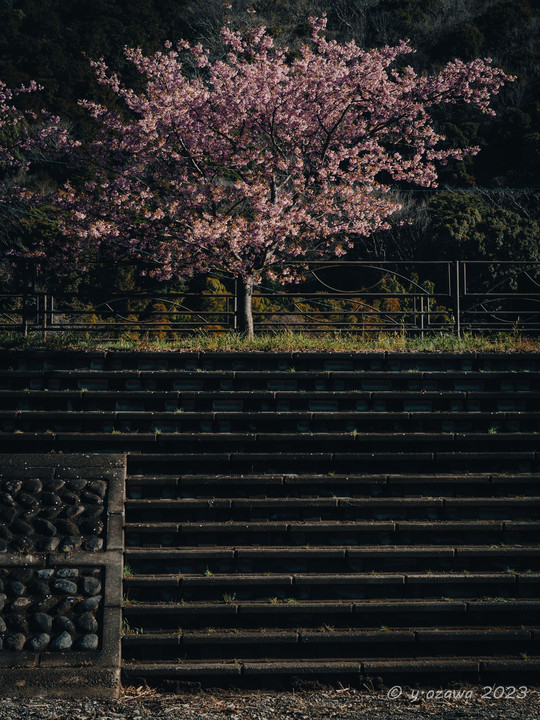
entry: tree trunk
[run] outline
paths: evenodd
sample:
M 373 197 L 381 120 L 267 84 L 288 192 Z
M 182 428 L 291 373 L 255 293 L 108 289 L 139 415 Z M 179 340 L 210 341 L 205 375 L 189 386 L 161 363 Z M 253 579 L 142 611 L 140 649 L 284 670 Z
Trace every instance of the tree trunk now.
M 237 330 L 249 339 L 253 339 L 254 335 L 254 329 L 252 309 L 252 298 L 254 283 L 253 278 L 238 278 L 237 283 Z

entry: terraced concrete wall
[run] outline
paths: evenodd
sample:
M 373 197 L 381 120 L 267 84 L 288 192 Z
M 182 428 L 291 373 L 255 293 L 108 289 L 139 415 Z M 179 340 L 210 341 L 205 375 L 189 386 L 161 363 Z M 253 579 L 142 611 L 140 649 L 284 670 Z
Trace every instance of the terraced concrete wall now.
M 0 693 L 115 694 L 118 680 L 120 615 L 121 488 L 126 454 L 124 621 L 122 677 L 129 682 L 271 685 L 300 676 L 363 683 L 376 676 L 388 682 L 495 681 L 538 682 L 540 661 L 540 353 L 0 353 L 0 588 L 2 607 Z M 77 456 L 82 452 L 119 454 Z
M 85 696 L 116 697 L 119 690 L 120 667 L 123 497 L 125 474 L 124 455 L 32 455 L 0 455 L 0 695 L 25 697 L 42 693 L 62 697 Z

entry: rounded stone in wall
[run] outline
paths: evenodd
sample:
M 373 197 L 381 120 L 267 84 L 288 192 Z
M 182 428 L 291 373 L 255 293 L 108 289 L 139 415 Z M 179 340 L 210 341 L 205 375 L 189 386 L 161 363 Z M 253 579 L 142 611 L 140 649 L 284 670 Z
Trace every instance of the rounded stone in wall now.
M 93 595 L 95 596 L 88 597 L 80 601 L 77 608 L 81 612 L 89 612 L 97 610 L 102 599 L 101 595 Z
M 81 650 L 90 651 L 98 649 L 99 641 L 97 634 L 87 634 L 80 637 L 77 642 L 77 648 Z
M 18 581 L 22 583 L 28 583 L 34 576 L 35 571 L 31 568 L 22 567 L 18 567 L 11 570 L 10 575 L 12 579 Z
M 54 552 L 58 547 L 60 543 L 60 538 L 56 536 L 52 537 L 40 538 L 37 542 L 37 549 L 44 552 Z
M 85 576 L 79 584 L 81 590 L 84 595 L 89 596 L 94 596 L 99 594 L 101 590 L 101 582 L 96 578 L 89 576 Z
M 8 629 L 11 633 L 18 634 L 22 634 L 26 635 L 29 631 L 29 624 L 27 619 L 25 616 L 15 613 L 11 614 L 7 614 L 5 617 L 6 624 Z
M 43 580 L 49 580 L 54 574 L 54 569 L 46 568 L 42 569 L 40 569 L 35 572 L 36 576 L 37 577 Z
M 59 603 L 59 598 L 51 595 L 44 597 L 40 602 L 36 604 L 34 609 L 38 612 L 48 613 L 51 610 Z
M 60 651 L 69 650 L 73 644 L 73 640 L 70 634 L 64 631 L 59 635 L 54 638 L 51 642 L 48 648 L 52 651 Z
M 41 480 L 38 478 L 29 478 L 23 480 L 21 484 L 25 492 L 32 494 L 37 494 L 41 492 L 43 487 Z
M 69 520 L 58 520 L 57 525 L 58 531 L 62 534 L 70 536 L 74 536 L 78 534 L 79 530 L 76 524 Z
M 21 651 L 24 647 L 26 640 L 25 634 L 21 633 L 16 633 L 8 635 L 4 638 L 4 649 L 17 652 Z
M 11 597 L 18 597 L 23 595 L 26 589 L 24 583 L 17 580 L 14 580 L 8 584 L 8 592 Z
M 103 505 L 103 498 L 99 495 L 95 493 L 86 490 L 81 493 L 81 498 L 87 502 L 92 505 Z
M 41 517 L 47 519 L 47 518 L 52 520 L 56 518 L 61 512 L 62 508 L 58 506 L 51 506 L 42 508 L 41 513 Z
M 99 497 L 104 498 L 106 494 L 107 486 L 106 482 L 102 480 L 93 480 L 88 483 L 88 490 L 92 493 L 99 496 Z
M 10 507 L 16 507 L 17 504 L 12 494 L 4 491 L 0 491 L 0 504 Z
M 87 480 L 80 478 L 70 478 L 65 481 L 65 486 L 76 493 L 80 493 L 87 485 Z
M 29 584 L 29 590 L 33 596 L 46 597 L 49 593 L 49 587 L 47 583 L 37 578 L 36 578 Z
M 77 597 L 70 596 L 72 597 L 67 597 L 60 601 L 56 606 L 55 611 L 57 615 L 63 615 L 71 611 L 71 610 L 77 602 Z
M 30 626 L 33 631 L 40 633 L 49 633 L 51 630 L 53 622 L 52 616 L 45 613 L 36 613 L 31 616 L 30 622 Z
M 62 510 L 61 514 L 64 518 L 73 520 L 75 518 L 84 513 L 84 507 L 81 505 L 73 505 L 66 507 Z
M 72 552 L 77 550 L 81 547 L 82 543 L 82 537 L 79 535 L 73 535 L 75 536 L 68 537 L 62 541 L 59 547 L 60 551 L 65 552 Z
M 87 506 L 84 512 L 84 519 L 92 519 L 97 518 L 103 515 L 103 509 L 101 506 L 97 507 Z
M 49 536 L 55 536 L 57 533 L 57 528 L 53 523 L 48 520 L 41 518 L 37 518 L 34 523 L 34 527 L 36 532 L 42 535 Z
M 28 583 L 34 576 L 35 572 L 33 568 L 25 567 L 15 567 L 10 572 L 10 576 L 13 580 L 17 580 L 23 583 Z
M 8 524 L 10 524 L 14 521 L 17 516 L 17 509 L 14 507 L 9 507 L 4 505 L 0 505 L 0 520 Z
M 79 616 L 76 620 L 76 627 L 79 632 L 85 634 L 91 633 L 95 633 L 98 629 L 98 625 L 97 621 L 92 613 L 86 612 Z
M 72 621 L 68 618 L 64 616 L 58 616 L 53 620 L 52 628 L 55 633 L 67 632 L 71 635 L 75 635 L 75 627 Z
M 74 492 L 69 491 L 65 491 L 62 496 L 63 501 L 64 505 L 71 506 L 76 506 L 79 504 L 80 500 L 79 496 Z
M 88 519 L 81 522 L 80 527 L 81 532 L 85 535 L 98 536 L 102 533 L 104 528 L 103 523 L 99 520 L 92 518 L 93 519 Z
M 72 595 L 77 592 L 77 587 L 76 583 L 66 579 L 61 578 L 53 581 L 52 586 L 53 589 L 61 593 Z
M 25 492 L 20 492 L 17 497 L 18 503 L 24 508 L 32 508 L 39 507 L 39 502 L 35 496 Z
M 56 570 L 55 575 L 59 578 L 78 578 L 79 574 L 79 570 L 75 568 L 61 568 Z
M 34 533 L 31 525 L 19 518 L 17 518 L 11 523 L 10 528 L 11 532 L 18 535 L 25 536 L 30 536 Z
M 98 537 L 92 537 L 85 541 L 84 545 L 84 549 L 91 552 L 96 552 L 102 549 L 104 544 L 103 539 Z
M 5 480 L 1 485 L 0 483 L 0 488 L 5 492 L 12 495 L 18 493 L 23 486 L 23 482 L 21 479 L 13 478 L 14 479 Z
M 47 491 L 42 493 L 41 492 L 40 501 L 42 507 L 57 507 L 61 508 L 63 504 L 62 499 L 56 493 Z
M 34 544 L 32 539 L 28 537 L 15 536 L 10 544 L 10 550 L 17 552 L 24 553 L 32 551 L 34 548 Z
M 34 652 L 41 652 L 45 650 L 49 644 L 51 639 L 50 635 L 46 633 L 40 633 L 30 639 L 27 643 L 27 648 Z
M 32 520 L 41 512 L 41 508 L 38 506 L 33 508 L 25 510 L 24 511 L 20 513 L 20 517 L 24 520 L 27 521 Z
M 11 603 L 11 611 L 18 613 L 26 611 L 29 606 L 33 604 L 33 599 L 30 597 L 24 596 L 15 599 Z
M 43 489 L 48 492 L 56 493 L 60 490 L 65 486 L 65 482 L 59 478 L 52 478 L 43 481 Z

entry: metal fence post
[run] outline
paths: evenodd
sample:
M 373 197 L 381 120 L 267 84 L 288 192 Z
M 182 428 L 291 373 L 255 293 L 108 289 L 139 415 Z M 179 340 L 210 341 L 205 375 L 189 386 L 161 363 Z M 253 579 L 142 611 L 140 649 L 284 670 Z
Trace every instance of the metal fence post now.
M 45 291 L 42 296 L 42 303 L 43 301 L 42 310 L 42 337 L 46 340 L 48 333 L 48 295 Z
M 35 291 L 35 328 L 36 332 L 42 330 L 42 310 L 43 302 L 42 293 Z
M 235 332 L 238 330 L 239 322 L 239 285 L 238 278 L 235 278 L 234 281 L 233 291 L 234 295 L 233 302 L 233 329 Z
M 461 336 L 461 297 L 460 278 L 460 268 L 461 264 L 460 261 L 455 261 L 455 329 L 456 335 L 459 339 Z
M 25 289 L 22 296 L 22 329 L 23 337 L 27 338 L 28 334 L 28 301 L 29 303 L 28 296 Z

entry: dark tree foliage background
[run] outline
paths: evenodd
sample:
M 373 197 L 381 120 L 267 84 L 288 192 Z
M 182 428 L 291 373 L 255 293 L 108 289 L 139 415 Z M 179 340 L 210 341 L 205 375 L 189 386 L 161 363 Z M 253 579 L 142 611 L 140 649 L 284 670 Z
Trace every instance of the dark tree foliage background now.
M 363 47 L 376 47 L 409 38 L 418 52 L 406 59 L 418 70 L 431 70 L 456 57 L 465 60 L 486 56 L 518 78 L 495 99 L 496 118 L 481 117 L 462 108 L 443 112 L 437 120 L 449 139 L 481 146 L 481 154 L 441 169 L 439 189 L 431 191 L 404 189 L 405 215 L 414 222 L 360 242 L 355 256 L 397 259 L 540 259 L 540 0 L 232 0 L 230 10 L 219 0 L 0 0 L 0 79 L 11 87 L 35 78 L 46 89 L 28 101 L 43 105 L 65 118 L 82 137 L 91 130 L 88 120 L 77 104 L 79 98 L 104 99 L 90 69 L 88 59 L 103 57 L 131 82 L 137 82 L 123 58 L 123 46 L 140 46 L 148 54 L 161 48 L 164 41 L 188 38 L 218 49 L 219 33 L 227 15 L 237 27 L 253 20 L 245 11 L 253 6 L 256 21 L 267 25 L 277 42 L 289 45 L 292 52 L 310 36 L 309 15 L 328 14 L 330 36 L 343 41 L 353 38 Z

